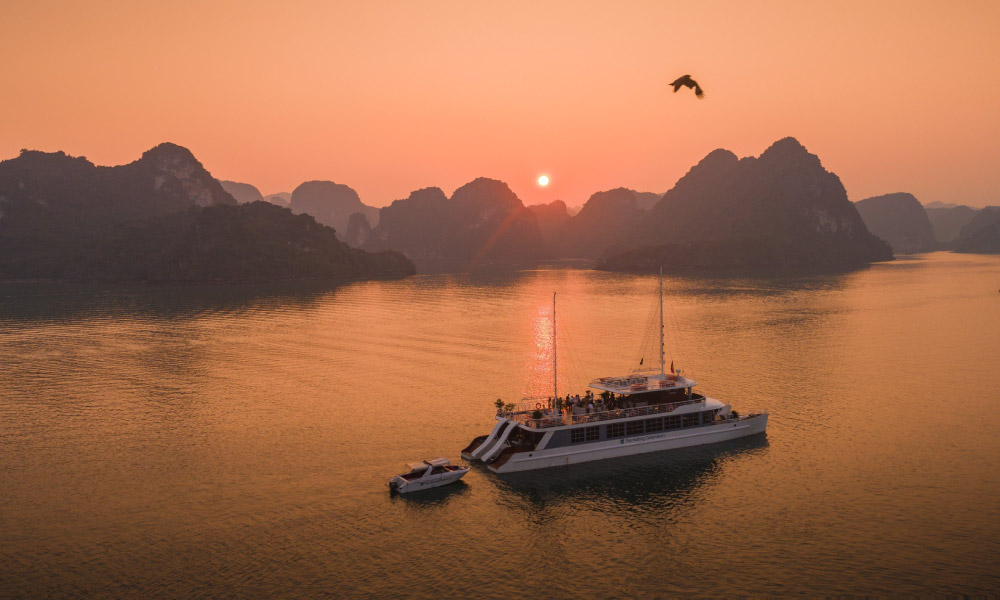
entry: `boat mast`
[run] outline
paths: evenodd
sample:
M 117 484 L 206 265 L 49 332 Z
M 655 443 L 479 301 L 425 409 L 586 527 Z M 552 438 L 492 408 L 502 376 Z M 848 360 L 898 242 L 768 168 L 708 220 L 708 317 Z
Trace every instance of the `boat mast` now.
M 659 313 L 660 321 L 660 359 L 661 373 L 665 378 L 664 357 L 664 333 L 663 310 L 663 271 L 661 266 L 660 270 L 659 291 L 660 309 Z
M 557 325 L 556 316 L 556 291 L 553 294 L 553 309 L 552 313 L 553 317 L 553 384 L 554 390 L 553 403 L 555 403 L 558 396 L 557 365 L 557 333 L 556 329 Z

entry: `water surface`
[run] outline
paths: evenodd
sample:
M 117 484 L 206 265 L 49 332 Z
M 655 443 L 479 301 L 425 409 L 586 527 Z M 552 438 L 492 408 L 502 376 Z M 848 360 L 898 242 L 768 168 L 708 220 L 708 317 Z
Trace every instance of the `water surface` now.
M 560 391 L 582 391 L 589 378 L 625 373 L 638 359 L 655 362 L 655 336 L 643 341 L 656 291 L 656 278 L 561 268 L 502 275 L 438 275 L 351 285 L 334 290 L 179 287 L 124 287 L 0 284 L 0 596 L 343 597 L 596 597 L 698 595 L 997 593 L 1000 589 L 1000 443 L 992 411 L 1000 397 L 1000 258 L 939 253 L 882 264 L 847 275 L 666 279 L 668 359 L 701 382 L 700 391 L 741 408 L 770 411 L 768 434 L 731 443 L 503 477 L 476 468 L 460 484 L 410 497 L 389 497 L 384 483 L 409 460 L 457 455 L 470 439 L 492 427 L 492 402 L 551 390 L 551 294 L 558 291 Z

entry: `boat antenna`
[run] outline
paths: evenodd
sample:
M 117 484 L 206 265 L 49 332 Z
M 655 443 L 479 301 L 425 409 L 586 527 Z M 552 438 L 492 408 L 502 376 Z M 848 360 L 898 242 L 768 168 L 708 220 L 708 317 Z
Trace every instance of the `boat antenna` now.
M 552 313 L 553 333 L 553 383 L 554 391 L 553 402 L 555 402 L 558 397 L 557 363 L 557 333 L 556 326 L 557 328 L 556 313 L 556 292 L 553 292 L 553 309 Z
M 660 308 L 659 312 L 660 324 L 660 357 L 661 375 L 665 377 L 664 358 L 664 333 L 663 310 L 663 270 L 661 265 L 660 269 L 659 288 L 659 294 Z

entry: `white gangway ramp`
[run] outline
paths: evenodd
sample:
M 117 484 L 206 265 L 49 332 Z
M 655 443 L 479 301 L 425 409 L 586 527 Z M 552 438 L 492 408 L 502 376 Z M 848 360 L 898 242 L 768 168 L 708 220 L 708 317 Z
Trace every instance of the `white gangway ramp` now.
M 479 459 L 490 449 L 507 425 L 508 425 L 512 422 L 506 418 L 500 418 L 492 430 L 486 440 L 471 452 L 471 457 L 474 459 Z
M 510 421 L 510 426 L 506 427 L 496 442 L 488 451 L 481 455 L 481 460 L 487 463 L 498 455 L 502 451 L 509 436 L 517 427 L 517 423 L 513 421 Z

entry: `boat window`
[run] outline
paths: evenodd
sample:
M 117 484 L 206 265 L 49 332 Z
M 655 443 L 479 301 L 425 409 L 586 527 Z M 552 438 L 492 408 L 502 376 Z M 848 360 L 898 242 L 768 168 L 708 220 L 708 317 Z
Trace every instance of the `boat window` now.
M 626 431 L 628 435 L 639 435 L 643 433 L 643 421 L 631 421 L 626 423 Z
M 609 424 L 607 427 L 607 438 L 614 438 L 623 437 L 625 434 L 625 427 L 624 423 L 618 423 L 614 424 Z
M 689 414 L 682 415 L 682 426 L 684 427 L 697 426 L 699 423 L 699 413 L 691 413 Z
M 585 433 L 583 429 L 578 428 L 571 430 L 570 435 L 570 439 L 571 443 L 580 443 L 585 441 Z
M 595 426 L 586 428 L 586 441 L 595 441 L 600 440 L 600 426 Z
M 682 417 L 678 416 L 665 417 L 665 429 L 675 429 L 681 427 L 681 418 Z
M 655 418 L 653 419 L 649 419 L 645 421 L 645 432 L 658 432 L 663 430 L 663 418 Z
M 443 467 L 438 466 L 433 468 L 431 473 L 433 474 L 437 474 L 444 473 L 445 471 L 444 467 Z

